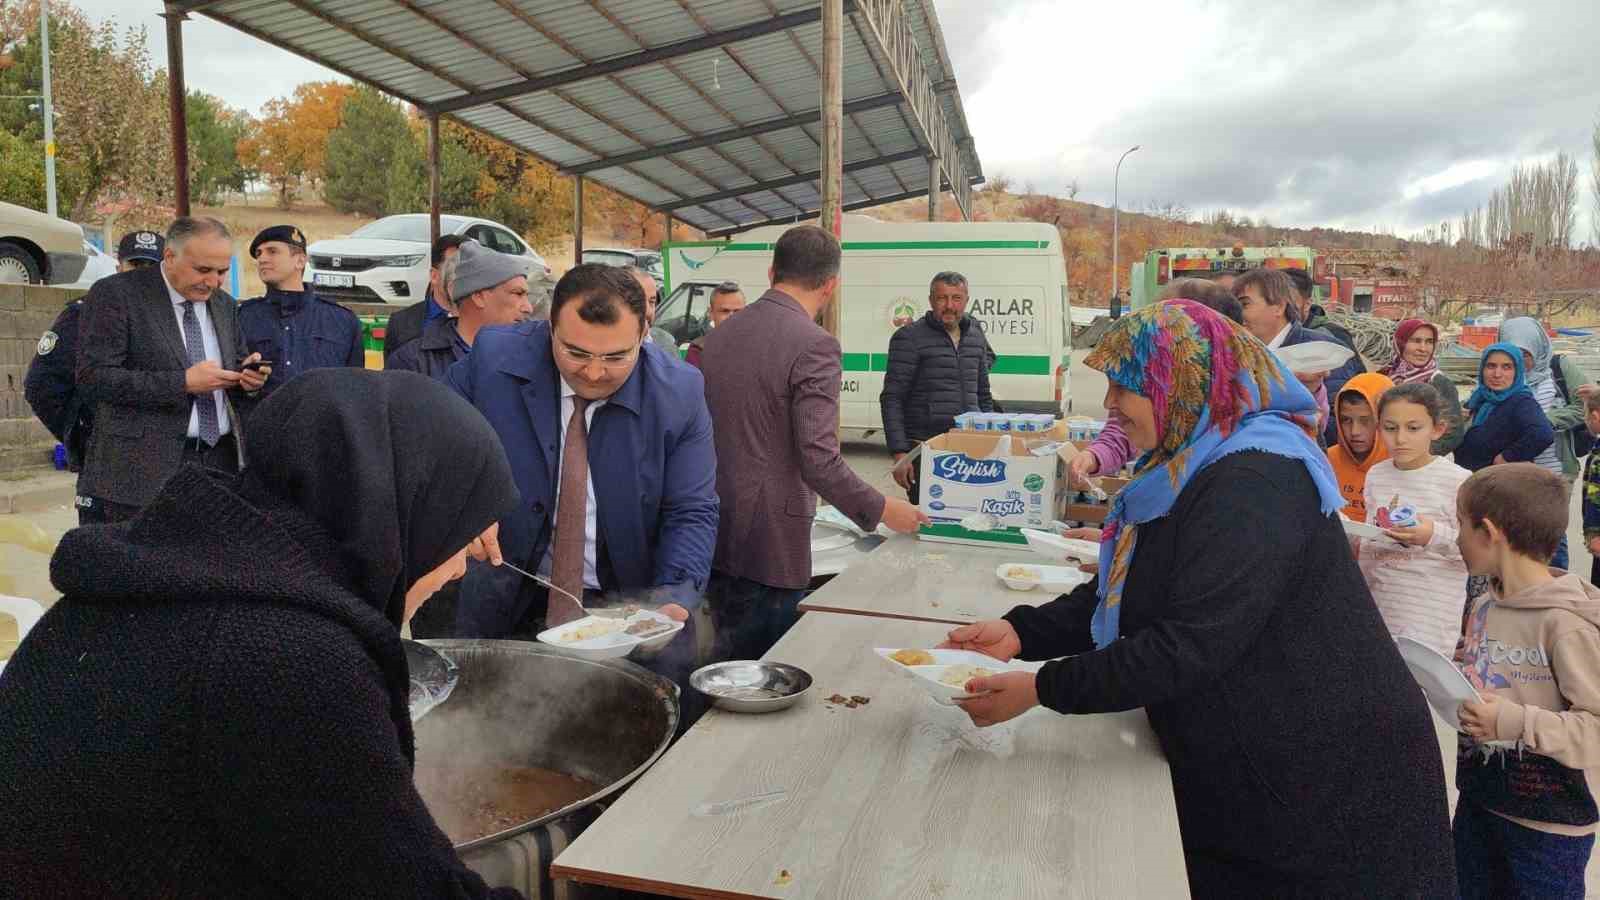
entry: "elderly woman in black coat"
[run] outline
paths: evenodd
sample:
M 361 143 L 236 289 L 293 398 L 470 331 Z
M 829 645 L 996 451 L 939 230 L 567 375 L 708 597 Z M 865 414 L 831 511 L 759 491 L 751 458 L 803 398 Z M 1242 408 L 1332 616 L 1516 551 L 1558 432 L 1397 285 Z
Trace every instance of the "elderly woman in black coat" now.
M 955 629 L 948 644 L 1003 658 L 1058 659 L 1035 673 L 1005 673 L 967 683 L 969 693 L 990 692 L 962 704 L 979 726 L 1004 721 L 1040 704 L 1064 715 L 1144 708 L 1169 761 L 1191 889 L 1197 897 L 1316 896 L 1454 896 L 1455 876 L 1441 753 L 1426 704 L 1384 627 L 1333 513 L 1343 504 L 1332 472 L 1312 438 L 1316 410 L 1311 396 L 1256 338 L 1197 302 L 1165 301 L 1119 320 L 1086 361 L 1109 377 L 1107 408 L 1143 455 L 1133 480 L 1118 494 L 1102 537 L 1099 578 L 1077 591 L 1039 608 L 1020 606 L 1001 619 Z
M 414 749 L 400 627 L 433 590 L 462 573 L 470 543 L 515 504 L 517 496 L 505 456 L 487 422 L 444 387 L 417 375 L 330 368 L 298 377 L 253 413 L 247 471 L 233 479 L 188 466 L 131 523 L 75 529 L 64 537 L 51 563 L 52 581 L 65 595 L 35 626 L 0 678 L 0 894 L 22 897 L 517 897 L 514 891 L 492 891 L 461 863 L 412 785 Z

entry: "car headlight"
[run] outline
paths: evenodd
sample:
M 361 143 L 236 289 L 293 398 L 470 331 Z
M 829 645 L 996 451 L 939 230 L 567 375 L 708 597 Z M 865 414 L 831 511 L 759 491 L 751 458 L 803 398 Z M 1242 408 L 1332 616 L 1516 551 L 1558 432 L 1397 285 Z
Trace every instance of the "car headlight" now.
M 424 258 L 424 254 L 417 254 L 413 255 L 402 255 L 383 257 L 378 260 L 378 265 L 386 267 L 409 267 L 419 262 Z

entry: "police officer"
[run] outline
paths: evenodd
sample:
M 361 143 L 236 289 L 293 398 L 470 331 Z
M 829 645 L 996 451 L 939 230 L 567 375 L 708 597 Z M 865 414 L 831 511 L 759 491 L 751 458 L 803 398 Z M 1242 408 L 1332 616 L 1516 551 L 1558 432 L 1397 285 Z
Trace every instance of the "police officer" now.
M 316 368 L 335 367 L 365 367 L 365 356 L 361 325 L 356 315 L 338 304 L 320 298 L 304 280 L 306 264 L 306 242 L 302 232 L 291 225 L 278 225 L 263 230 L 251 241 L 250 254 L 256 260 L 259 277 L 267 288 L 266 296 L 242 302 L 239 308 L 239 326 L 246 353 L 260 353 L 264 364 L 271 364 L 275 373 L 261 392 L 263 397 L 297 375 Z
M 80 472 L 92 420 L 92 406 L 78 394 L 75 379 L 79 322 L 83 300 L 79 299 L 65 307 L 53 324 L 40 338 L 36 355 L 30 364 L 24 383 L 25 399 L 38 418 L 65 448 L 69 471 Z M 153 231 L 134 231 L 124 235 L 117 246 L 118 274 L 160 263 L 166 243 L 162 235 Z M 81 524 L 94 520 L 92 513 L 97 500 L 88 496 L 78 496 L 75 501 Z

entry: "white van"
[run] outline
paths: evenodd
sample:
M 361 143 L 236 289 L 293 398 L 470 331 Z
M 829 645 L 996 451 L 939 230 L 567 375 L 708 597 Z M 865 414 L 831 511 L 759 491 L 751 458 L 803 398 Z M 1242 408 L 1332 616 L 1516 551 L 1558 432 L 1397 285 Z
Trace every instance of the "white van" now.
M 875 432 L 883 427 L 879 400 L 892 333 L 926 314 L 931 278 L 941 271 L 959 271 L 970 284 L 968 312 L 980 321 L 996 357 L 991 370 L 991 391 L 1007 411 L 1066 414 L 1069 408 L 1070 320 L 1065 269 L 1057 229 L 1044 223 L 886 223 L 863 215 L 843 216 L 842 304 L 839 322 L 842 348 L 841 427 Z M 706 304 L 714 287 L 725 281 L 737 282 L 752 302 L 767 289 L 774 242 L 790 225 L 754 228 L 728 241 L 676 242 L 664 246 L 665 285 L 656 321 L 682 344 L 704 333 Z

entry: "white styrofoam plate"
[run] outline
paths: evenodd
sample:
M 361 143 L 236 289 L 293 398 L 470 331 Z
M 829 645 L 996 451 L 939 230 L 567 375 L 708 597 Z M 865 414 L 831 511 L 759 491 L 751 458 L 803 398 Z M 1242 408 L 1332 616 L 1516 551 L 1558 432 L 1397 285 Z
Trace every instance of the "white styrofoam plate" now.
M 939 679 L 951 666 L 962 665 L 979 667 L 997 674 L 1009 671 L 1022 671 L 1037 672 L 1044 663 L 1015 660 L 1001 661 L 976 651 L 941 649 L 928 650 L 935 660 L 935 665 L 906 666 L 888 657 L 902 648 L 874 648 L 874 652 L 890 667 L 913 680 L 919 687 L 940 703 L 952 706 L 956 700 L 970 698 L 963 687 L 946 684 Z
M 1453 661 L 1427 645 L 1406 636 L 1399 636 L 1396 640 L 1400 653 L 1408 668 L 1427 698 L 1430 705 L 1443 721 L 1457 731 L 1461 731 L 1458 713 L 1461 703 L 1481 701 L 1481 697 Z
M 1383 530 L 1374 525 L 1349 519 L 1341 514 L 1340 519 L 1343 528 L 1347 535 L 1364 538 L 1380 538 L 1386 536 Z
M 603 659 L 624 657 L 637 648 L 657 649 L 673 639 L 686 623 L 675 621 L 661 614 L 649 611 L 640 611 L 625 619 L 613 619 L 590 616 L 543 631 L 537 635 L 537 640 L 586 658 Z M 626 626 L 642 620 L 654 620 L 673 627 L 670 631 L 642 640 L 625 632 Z M 581 640 L 570 640 L 570 634 L 597 623 L 614 624 L 618 627 L 607 633 Z
M 996 566 L 996 576 L 1011 589 L 1021 591 L 1039 589 L 1059 593 L 1067 592 L 1092 579 L 1093 575 L 1072 567 L 1058 566 L 1044 566 L 1027 563 L 1011 563 Z M 1024 574 L 1017 574 L 1020 569 Z
M 1100 545 L 1096 542 L 1067 538 L 1045 531 L 1025 528 L 1020 530 L 1026 539 L 1029 547 L 1036 552 L 1053 560 L 1066 562 L 1079 561 L 1086 563 L 1097 563 L 1099 559 Z
M 0 595 L 0 612 L 5 612 L 17 621 L 19 641 L 25 640 L 30 630 L 44 614 L 43 606 L 31 599 Z M 0 671 L 4 670 L 6 661 L 0 659 Z
M 1315 373 L 1329 371 L 1343 366 L 1355 355 L 1353 350 L 1340 344 L 1321 340 L 1317 340 L 1275 349 L 1274 354 L 1292 371 L 1298 373 Z

